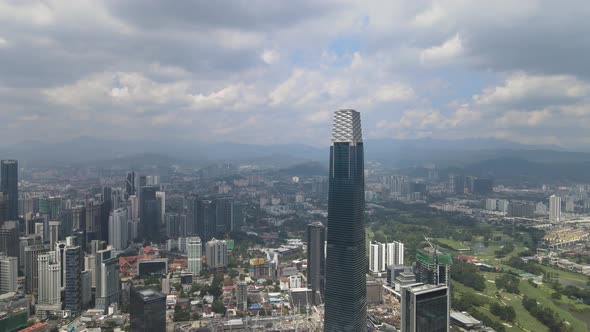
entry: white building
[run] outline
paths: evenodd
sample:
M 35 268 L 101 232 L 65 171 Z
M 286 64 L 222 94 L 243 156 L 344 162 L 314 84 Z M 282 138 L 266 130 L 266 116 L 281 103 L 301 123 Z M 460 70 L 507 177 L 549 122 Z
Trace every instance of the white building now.
M 122 208 L 112 211 L 109 217 L 109 244 L 116 250 L 121 251 L 127 248 L 128 238 L 129 240 L 128 229 L 129 228 L 128 221 L 128 212 L 126 208 Z
M 390 243 L 386 243 L 372 242 L 370 245 L 369 270 L 375 273 L 384 272 L 388 266 L 393 265 L 403 265 L 404 259 L 404 244 L 398 241 L 394 241 Z
M 16 292 L 18 285 L 18 279 L 17 281 L 18 273 L 18 261 L 17 257 L 0 256 L 0 294 L 11 292 Z
M 508 211 L 509 206 L 509 202 L 506 200 L 498 200 L 497 203 L 497 210 L 500 212 L 507 213 Z
M 38 280 L 39 284 L 38 289 L 38 295 L 37 300 L 38 304 L 47 305 L 61 305 L 61 296 L 60 281 L 61 277 L 60 273 L 61 271 L 60 264 L 56 259 L 55 252 L 48 252 L 43 254 L 38 255 Z
M 491 211 L 495 211 L 497 208 L 497 200 L 495 199 L 486 199 L 485 204 L 485 209 Z
M 202 268 L 201 260 L 202 258 L 202 243 L 200 237 L 187 237 L 186 240 L 186 246 L 188 261 L 188 271 L 192 273 L 192 274 L 196 276 L 200 275 Z
M 549 205 L 550 221 L 555 222 L 560 222 L 561 220 L 561 197 L 555 195 L 551 195 L 549 199 Z
M 293 276 L 289 276 L 289 288 L 292 289 L 297 288 L 301 288 L 302 286 L 302 281 L 300 276 L 298 275 L 291 275 Z
M 225 240 L 218 240 L 214 238 L 212 240 L 206 243 L 206 260 L 207 264 L 210 269 L 221 269 L 227 267 L 228 263 L 227 244 Z

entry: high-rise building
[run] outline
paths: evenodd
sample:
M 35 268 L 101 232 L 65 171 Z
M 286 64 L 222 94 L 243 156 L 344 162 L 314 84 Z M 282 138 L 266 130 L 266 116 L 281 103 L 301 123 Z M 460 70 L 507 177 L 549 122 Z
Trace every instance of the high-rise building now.
M 151 289 L 137 289 L 131 286 L 129 307 L 131 330 L 137 332 L 166 331 L 166 296 Z
M 443 285 L 450 286 L 450 276 L 451 256 L 438 251 L 434 252 L 430 252 L 419 250 L 416 251 L 416 269 L 415 273 L 417 282 L 433 285 Z
M 119 302 L 119 298 L 121 286 L 120 287 L 119 268 L 118 259 L 113 255 L 111 247 L 107 249 L 99 250 L 96 254 L 96 260 L 95 264 L 96 268 L 95 272 L 96 280 L 96 308 L 101 309 L 106 311 L 111 304 L 115 304 Z
M 119 251 L 123 250 L 127 248 L 128 238 L 128 213 L 127 208 L 121 208 L 111 212 L 109 218 L 109 243 L 114 249 Z
M 130 220 L 138 220 L 139 218 L 139 197 L 135 195 L 132 195 L 128 197 L 129 217 Z
M 0 163 L 0 192 L 4 192 L 8 197 L 8 213 L 7 220 L 18 220 L 18 162 L 15 160 L 2 160 Z
M 386 267 L 386 243 L 372 242 L 370 245 L 369 266 L 369 270 L 375 273 L 381 272 L 385 271 Z
M 364 158 L 360 114 L 353 110 L 342 110 L 335 112 L 330 153 L 329 190 L 327 236 L 327 245 L 325 299 L 325 309 L 324 332 L 343 331 L 366 331 L 367 304 L 366 299 L 366 264 L 364 212 Z
M 203 199 L 198 201 L 197 230 L 196 228 L 197 234 L 203 241 L 208 241 L 212 239 L 215 235 L 216 231 L 216 204 L 215 200 L 207 199 Z
M 218 240 L 214 238 L 206 243 L 206 261 L 209 269 L 214 270 L 218 270 L 226 268 L 228 264 L 227 244 L 225 240 Z
M 220 196 L 216 198 L 216 225 L 215 234 L 222 234 L 232 229 L 233 209 L 233 196 Z
M 202 243 L 200 237 L 190 237 L 185 241 L 187 241 L 186 248 L 187 246 L 188 267 L 188 271 L 192 273 L 196 276 L 199 276 L 202 268 L 201 264 L 202 254 Z
M 38 288 L 39 284 L 38 263 L 38 256 L 48 251 L 46 247 L 40 244 L 33 244 L 25 248 L 25 264 L 24 268 L 25 276 L 25 291 L 28 293 L 37 293 Z
M 56 259 L 55 252 L 51 251 L 38 255 L 38 271 L 39 283 L 37 300 L 39 305 L 55 306 L 55 310 L 60 310 L 61 306 L 60 271 L 61 273 L 60 264 Z
M 550 220 L 553 222 L 560 222 L 561 220 L 561 197 L 555 195 L 551 195 L 549 199 L 549 206 Z
M 60 228 L 61 222 L 59 221 L 50 221 L 48 222 L 49 230 L 48 234 L 49 238 L 49 248 L 54 248 L 56 243 L 58 242 L 60 234 Z
M 85 309 L 89 308 L 92 299 L 91 295 L 92 281 L 92 273 L 90 270 L 86 270 L 81 272 L 81 305 L 83 309 Z
M 65 249 L 65 298 L 64 309 L 69 311 L 73 316 L 77 316 L 81 310 L 82 299 L 81 278 L 81 272 L 82 248 L 79 246 L 71 246 L 67 245 Z
M 125 197 L 128 198 L 128 197 L 136 194 L 136 188 L 135 183 L 136 179 L 136 175 L 134 171 L 129 171 L 131 172 L 127 172 L 125 187 Z
M 312 222 L 307 227 L 307 287 L 312 290 L 314 303 L 318 304 L 322 302 L 324 297 L 325 277 L 325 228 L 323 224 L 319 222 Z
M 248 309 L 247 305 L 248 293 L 247 284 L 244 282 L 240 282 L 237 284 L 236 299 L 237 307 L 238 311 L 244 311 Z
M 140 219 L 141 237 L 145 240 L 158 242 L 160 238 L 160 226 L 158 214 L 158 206 L 156 196 L 156 188 L 152 186 L 145 186 L 140 188 L 140 207 L 139 211 Z
M 0 251 L 11 257 L 19 257 L 19 234 L 17 221 L 6 221 L 0 228 Z
M 485 209 L 491 211 L 495 211 L 497 208 L 497 200 L 495 199 L 486 199 L 485 204 Z
M 498 200 L 497 203 L 497 209 L 498 211 L 503 213 L 507 213 L 509 208 L 509 202 L 506 200 Z
M 11 292 L 16 292 L 18 285 L 18 279 L 17 281 L 18 273 L 18 266 L 17 257 L 12 257 L 0 255 L 0 294 Z
M 191 194 L 187 196 L 186 195 L 184 204 L 186 209 L 187 229 L 187 235 L 192 236 L 197 235 L 197 229 L 198 207 L 198 196 L 195 194 Z
M 8 220 L 8 195 L 0 191 L 0 227 L 2 226 L 4 222 Z
M 442 285 L 438 286 L 432 285 L 418 285 L 414 286 L 409 286 L 401 288 L 401 332 L 420 332 L 424 331 L 433 332 L 448 332 L 450 324 L 449 316 L 450 310 L 450 296 L 449 287 Z

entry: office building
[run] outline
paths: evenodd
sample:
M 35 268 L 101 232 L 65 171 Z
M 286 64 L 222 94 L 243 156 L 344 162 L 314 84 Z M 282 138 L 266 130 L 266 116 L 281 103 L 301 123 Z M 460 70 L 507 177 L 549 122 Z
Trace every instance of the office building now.
M 534 217 L 535 211 L 535 204 L 534 204 L 527 202 L 512 202 L 508 207 L 508 215 L 512 217 L 515 217 L 530 218 Z
M 28 293 L 37 293 L 39 284 L 38 263 L 38 256 L 47 252 L 47 248 L 43 245 L 39 244 L 33 244 L 25 248 L 25 264 L 24 268 L 25 276 L 25 291 Z
M 120 290 L 121 288 L 119 274 L 119 260 L 114 256 L 111 248 L 100 250 L 96 253 L 95 264 L 96 268 L 95 272 L 96 296 L 95 304 L 97 309 L 106 310 L 110 305 L 119 303 Z
M 152 186 L 145 186 L 140 188 L 140 209 L 139 209 L 141 236 L 144 240 L 158 242 L 160 238 L 160 226 L 158 214 L 158 205 L 156 197 L 156 188 Z
M 137 332 L 166 331 L 166 296 L 151 289 L 138 289 L 134 287 L 131 287 L 129 308 L 131 331 Z
M 217 224 L 216 221 L 216 201 L 211 199 L 203 199 L 198 201 L 197 227 L 196 231 L 198 236 L 204 241 L 209 241 L 215 236 Z
M 0 227 L 2 226 L 4 222 L 8 220 L 8 195 L 2 192 L 0 192 Z
M 416 257 L 416 269 L 415 273 L 416 277 L 416 281 L 424 284 L 437 285 L 443 285 L 450 286 L 450 276 L 451 256 L 440 252 L 439 251 L 431 252 L 421 250 L 417 250 Z
M 202 254 L 202 243 L 200 237 L 190 237 L 186 239 L 186 243 L 188 263 L 188 271 L 192 273 L 196 276 L 199 276 L 202 268 L 201 264 Z
M 61 310 L 61 295 L 60 282 L 61 278 L 60 273 L 61 271 L 60 264 L 56 259 L 55 252 L 51 251 L 38 255 L 38 271 L 39 283 L 37 300 L 38 304 L 49 306 L 53 306 L 55 310 Z
M 18 266 L 17 257 L 12 257 L 0 255 L 0 294 L 3 294 L 16 291 L 18 286 Z
M 328 332 L 353 331 L 366 331 L 367 306 L 366 301 L 366 268 L 367 264 L 365 244 L 364 203 L 364 158 L 360 114 L 353 110 L 342 110 L 335 112 L 330 153 L 329 187 L 327 237 L 326 278 L 325 283 L 325 310 L 324 331 Z
M 19 234 L 18 225 L 17 221 L 6 221 L 0 228 L 0 252 L 2 252 L 8 256 L 13 257 L 19 257 Z
M 555 195 L 551 195 L 549 199 L 549 208 L 550 220 L 551 222 L 555 222 L 557 223 L 561 221 L 561 197 Z
M 109 244 L 116 250 L 121 251 L 127 248 L 128 238 L 128 213 L 127 208 L 121 208 L 111 212 L 109 218 Z
M 223 234 L 232 230 L 233 210 L 233 196 L 220 196 L 216 198 L 216 230 L 215 234 Z
M 138 220 L 139 218 L 139 197 L 135 195 L 132 195 L 128 197 L 128 205 L 129 209 L 128 210 L 129 216 L 129 220 Z
M 0 163 L 0 192 L 4 192 L 8 198 L 8 207 L 7 220 L 18 220 L 18 162 L 15 160 L 2 160 Z
M 410 286 L 401 288 L 401 332 L 449 332 L 450 322 L 449 316 L 450 312 L 450 292 L 448 286 L 422 285 Z
M 82 248 L 79 246 L 72 246 L 68 245 L 65 249 L 65 294 L 64 309 L 70 311 L 71 315 L 76 316 L 81 312 L 82 297 L 81 280 L 81 274 Z
M 155 195 L 156 195 L 157 206 L 158 214 L 158 222 L 163 225 L 165 218 L 164 220 L 164 216 L 166 212 L 166 193 L 163 191 L 156 191 Z
M 49 240 L 49 248 L 54 248 L 56 243 L 59 241 L 60 235 L 60 230 L 61 222 L 59 221 L 50 221 L 48 222 L 49 230 L 48 234 Z
M 236 295 L 237 310 L 239 311 L 243 311 L 247 310 L 248 291 L 247 284 L 244 282 L 238 282 L 237 286 Z
M 206 243 L 206 261 L 209 269 L 214 270 L 222 270 L 226 268 L 228 264 L 227 244 L 225 240 L 218 240 L 214 238 Z
M 164 217 L 166 230 L 166 235 L 170 238 L 174 238 L 187 236 L 187 228 L 188 226 L 187 217 L 185 214 L 171 213 L 166 213 Z
M 81 303 L 82 309 L 88 309 L 90 306 L 92 299 L 91 293 L 92 283 L 92 273 L 90 270 L 86 270 L 81 272 Z
M 307 288 L 312 290 L 314 295 L 313 302 L 317 304 L 323 302 L 325 282 L 325 228 L 323 224 L 319 222 L 313 222 L 307 226 Z
M 456 195 L 463 195 L 465 192 L 465 178 L 463 175 L 451 174 L 449 176 L 449 186 L 450 192 Z
M 186 224 L 187 222 L 186 232 L 188 236 L 192 236 L 197 235 L 197 229 L 198 207 L 198 195 L 194 194 L 190 194 L 184 198 L 184 205 L 186 213 Z
M 129 171 L 131 172 L 127 172 L 125 187 L 125 197 L 128 198 L 131 196 L 136 194 L 136 188 L 135 183 L 136 179 L 136 175 L 134 171 Z

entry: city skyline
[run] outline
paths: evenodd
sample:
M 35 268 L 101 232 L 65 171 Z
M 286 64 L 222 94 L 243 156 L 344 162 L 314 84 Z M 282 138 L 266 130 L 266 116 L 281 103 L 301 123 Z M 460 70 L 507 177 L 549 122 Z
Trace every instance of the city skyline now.
M 547 1 L 532 1 L 496 2 L 437 1 L 416 3 L 412 1 L 363 3 L 343 1 L 313 2 L 277 5 L 266 2 L 240 2 L 227 6 L 149 2 L 82 2 L 75 5 L 61 0 L 36 3 L 0 1 L 3 23 L 0 35 L 0 110 L 0 140 L 3 146 L 29 140 L 54 143 L 87 135 L 92 137 L 174 139 L 207 142 L 297 143 L 317 144 L 327 142 L 331 110 L 350 106 L 364 111 L 365 138 L 456 138 L 495 137 L 523 143 L 546 144 L 575 149 L 587 145 L 589 74 L 585 61 L 588 56 L 587 3 L 573 0 L 566 7 Z M 35 54 L 45 54 L 42 62 Z

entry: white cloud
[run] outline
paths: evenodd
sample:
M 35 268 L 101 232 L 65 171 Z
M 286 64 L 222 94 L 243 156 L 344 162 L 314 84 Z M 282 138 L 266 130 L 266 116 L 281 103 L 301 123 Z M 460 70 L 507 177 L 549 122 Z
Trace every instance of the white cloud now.
M 463 54 L 464 48 L 463 50 L 462 40 L 458 33 L 450 39 L 449 39 L 442 44 L 438 46 L 434 46 L 423 50 L 420 54 L 420 60 L 423 64 L 430 65 L 442 65 L 451 62 L 456 59 Z
M 532 75 L 521 72 L 512 75 L 506 79 L 503 85 L 485 89 L 482 94 L 473 96 L 473 99 L 476 105 L 496 105 L 507 104 L 515 102 L 539 99 L 546 101 L 558 99 L 561 103 L 565 99 L 577 99 L 590 96 L 590 84 L 570 75 Z
M 261 59 L 267 64 L 273 64 L 279 61 L 280 57 L 280 55 L 278 51 L 270 49 L 267 49 L 263 51 L 261 55 Z

